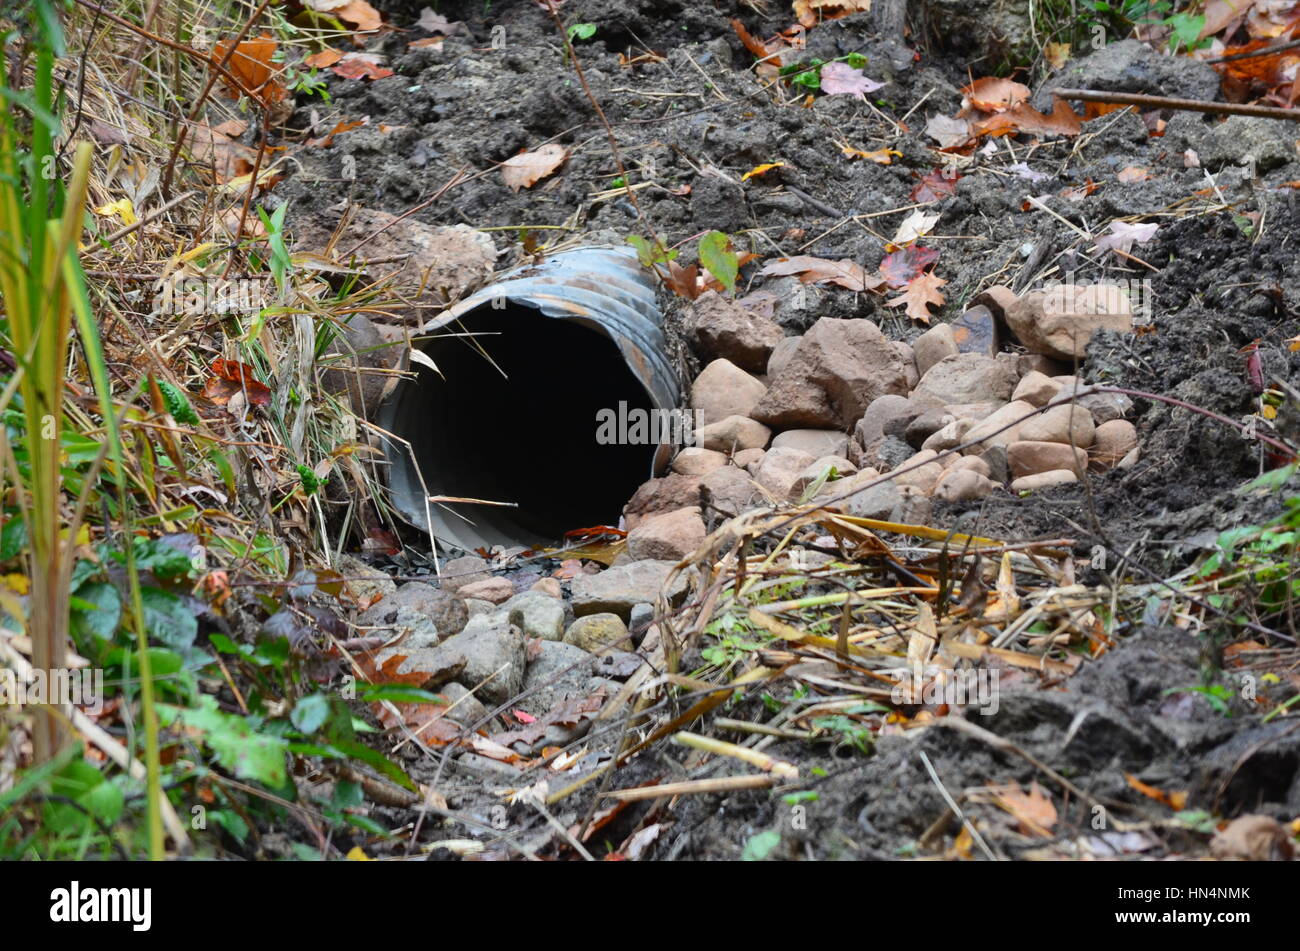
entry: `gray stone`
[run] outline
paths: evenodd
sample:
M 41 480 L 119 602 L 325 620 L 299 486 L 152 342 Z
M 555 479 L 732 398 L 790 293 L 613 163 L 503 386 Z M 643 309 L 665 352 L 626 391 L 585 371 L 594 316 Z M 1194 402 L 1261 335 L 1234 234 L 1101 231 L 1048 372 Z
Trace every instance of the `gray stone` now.
M 471 555 L 449 560 L 443 564 L 439 580 L 440 586 L 444 591 L 455 593 L 462 587 L 468 584 L 489 579 L 491 575 L 488 570 L 488 563 L 481 557 Z
M 610 613 L 598 613 L 581 617 L 573 622 L 565 633 L 564 642 L 581 648 L 585 651 L 592 652 L 608 648 L 627 650 L 634 646 L 626 624 L 618 615 Z
M 845 433 L 835 430 L 813 429 L 795 429 L 782 432 L 773 439 L 771 445 L 771 449 L 790 448 L 799 450 L 817 458 L 827 455 L 836 455 L 843 456 L 847 450 L 848 437 Z
M 696 350 L 706 358 L 725 358 L 744 370 L 754 373 L 764 373 L 775 345 L 784 339 L 783 329 L 770 317 L 746 308 L 714 291 L 707 291 L 688 306 L 685 327 Z
M 467 609 L 463 601 L 443 591 L 419 582 L 411 582 L 404 585 L 394 593 L 374 604 L 358 617 L 357 622 L 360 627 L 380 629 L 386 628 L 395 629 L 407 628 L 411 631 L 403 645 L 409 649 L 432 646 L 462 630 L 469 618 Z
M 871 470 L 865 470 L 855 475 L 826 485 L 818 495 L 818 500 L 852 494 L 843 501 L 836 503 L 834 507 L 848 514 L 856 517 L 891 520 L 898 514 L 903 501 L 899 486 L 892 480 L 867 488 L 862 488 L 882 478 L 879 474 Z
M 462 632 L 443 642 L 434 650 L 461 653 L 467 662 L 455 680 L 470 689 L 478 688 L 475 695 L 494 705 L 502 703 L 519 693 L 522 687 L 527 665 L 524 636 L 521 630 L 510 623 L 506 611 L 491 615 L 481 615 L 471 619 Z
M 539 652 L 529 665 L 524 682 L 524 691 L 536 690 L 520 701 L 520 709 L 535 716 L 541 717 L 558 703 L 568 699 L 591 695 L 588 686 L 595 674 L 595 658 L 583 648 L 561 641 L 549 641 L 543 643 Z
M 573 611 L 578 617 L 605 612 L 617 614 L 624 619 L 628 618 L 635 604 L 654 604 L 660 596 L 660 591 L 674 567 L 674 563 L 669 561 L 642 560 L 610 568 L 593 575 L 579 575 L 571 581 Z M 687 579 L 680 572 L 668 593 L 670 603 L 678 603 L 685 593 Z
M 525 636 L 554 641 L 562 639 L 565 630 L 573 618 L 572 609 L 566 602 L 542 591 L 526 591 L 516 595 L 502 605 L 499 609 L 506 612 L 510 622 L 520 628 Z
M 976 353 L 960 353 L 945 358 L 930 368 L 923 377 L 911 397 L 913 401 L 923 405 L 942 406 L 952 404 L 986 402 L 1003 402 L 1008 400 L 1017 381 L 1016 373 L 994 357 Z
M 886 426 L 906 415 L 911 414 L 913 418 L 921 412 L 922 408 L 915 405 L 906 397 L 890 394 L 876 398 L 869 406 L 855 426 L 855 434 L 862 447 L 870 447 L 887 433 Z M 900 432 L 905 431 L 905 424 Z

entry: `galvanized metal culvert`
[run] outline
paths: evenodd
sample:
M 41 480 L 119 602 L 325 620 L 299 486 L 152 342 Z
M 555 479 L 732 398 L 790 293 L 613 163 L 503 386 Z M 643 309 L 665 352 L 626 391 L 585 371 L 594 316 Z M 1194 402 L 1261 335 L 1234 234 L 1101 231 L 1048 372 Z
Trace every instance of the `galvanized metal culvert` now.
M 397 439 L 385 439 L 391 501 L 404 520 L 459 548 L 554 542 L 565 530 L 616 522 L 628 497 L 651 475 L 658 445 L 622 428 L 614 441 L 598 440 L 598 420 L 676 411 L 680 387 L 668 358 L 653 279 L 629 248 L 584 248 L 554 255 L 541 264 L 522 267 L 447 310 L 423 328 L 419 346 L 439 371 L 413 360 L 414 380 L 402 380 L 381 409 L 378 423 Z M 428 496 L 467 498 L 515 504 L 512 508 L 460 503 L 427 503 Z

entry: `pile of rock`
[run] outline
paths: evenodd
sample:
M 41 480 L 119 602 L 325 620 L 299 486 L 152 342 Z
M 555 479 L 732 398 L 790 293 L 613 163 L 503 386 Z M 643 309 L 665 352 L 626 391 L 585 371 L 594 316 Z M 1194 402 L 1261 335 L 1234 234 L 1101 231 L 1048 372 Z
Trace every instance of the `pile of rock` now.
M 407 583 L 400 586 L 357 561 L 341 567 L 351 577 L 364 577 L 368 598 L 379 597 L 356 618 L 357 633 L 401 640 L 377 651 L 372 660 L 379 667 L 399 656 L 396 673 L 422 675 L 415 685 L 441 694 L 448 704 L 444 716 L 464 728 L 480 725 L 492 708 L 518 697 L 511 707 L 539 719 L 564 700 L 589 697 L 601 691 L 611 697 L 659 644 L 648 622 L 674 563 L 644 559 L 562 582 L 554 578 L 493 576 L 482 558 L 469 556 L 444 562 L 441 580 Z M 548 728 L 545 736 L 519 753 L 571 741 L 580 724 Z M 460 754 L 467 765 L 500 775 L 516 772 L 513 766 L 470 753 Z M 670 601 L 685 596 L 684 580 L 670 588 Z
M 667 475 L 644 484 L 625 507 L 629 557 L 674 560 L 692 553 L 706 537 L 705 514 L 735 515 L 759 505 L 840 496 L 862 487 L 841 504 L 850 514 L 901 521 L 925 521 L 932 501 L 975 500 L 1003 488 L 1015 493 L 1076 481 L 1086 472 L 1133 465 L 1138 453 L 1136 428 L 1124 417 L 1133 404 L 1124 395 L 1098 392 L 1069 373 L 1097 331 L 1132 332 L 1132 307 L 1123 288 L 1105 285 L 1065 285 L 1019 297 L 1003 286 L 983 291 L 954 323 L 932 326 L 911 345 L 887 339 L 871 320 L 822 318 L 801 337 L 784 337 L 770 316 L 710 293 L 700 297 L 686 323 L 693 345 L 709 361 L 691 387 L 690 406 L 704 414 L 696 445 L 679 451 Z M 1003 352 L 1000 339 L 1008 329 L 1027 352 Z M 883 474 L 898 471 L 895 479 L 871 487 Z

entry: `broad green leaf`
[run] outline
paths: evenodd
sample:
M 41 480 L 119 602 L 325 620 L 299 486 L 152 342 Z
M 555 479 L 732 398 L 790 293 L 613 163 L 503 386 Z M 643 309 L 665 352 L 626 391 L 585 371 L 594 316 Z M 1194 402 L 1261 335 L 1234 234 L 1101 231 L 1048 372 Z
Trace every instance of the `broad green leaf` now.
M 726 234 L 715 230 L 704 235 L 699 241 L 698 252 L 700 262 L 723 286 L 730 293 L 734 293 L 738 274 L 738 258 L 730 248 L 730 239 Z

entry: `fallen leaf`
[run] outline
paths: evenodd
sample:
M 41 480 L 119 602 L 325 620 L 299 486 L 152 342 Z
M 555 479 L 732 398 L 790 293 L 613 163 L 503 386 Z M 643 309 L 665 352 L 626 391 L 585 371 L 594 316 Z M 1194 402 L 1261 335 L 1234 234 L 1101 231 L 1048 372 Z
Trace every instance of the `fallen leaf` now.
M 1026 85 L 1004 78 L 986 77 L 977 80 L 959 90 L 975 108 L 983 112 L 1003 112 L 1029 100 L 1030 90 Z
M 321 69 L 329 67 L 340 61 L 343 57 L 343 52 L 339 50 L 331 48 L 327 48 L 309 56 L 304 59 L 304 65 L 313 68 Z
M 1026 794 L 1016 782 L 1000 787 L 992 787 L 992 791 L 999 806 L 1016 818 L 1021 831 L 1027 834 L 1041 836 L 1048 836 L 1058 817 L 1056 809 L 1050 798 L 1044 793 L 1035 780 Z
M 272 60 L 278 49 L 278 42 L 266 33 L 256 38 L 243 40 L 236 45 L 225 67 L 227 71 L 241 82 L 243 86 L 265 104 L 274 104 L 283 100 L 287 94 L 285 87 L 275 79 L 283 67 Z M 231 46 L 226 40 L 216 42 L 209 57 L 215 63 L 220 64 L 231 50 Z M 236 98 L 243 94 L 241 90 L 227 88 L 227 93 Z
M 829 62 L 822 67 L 820 75 L 822 92 L 829 95 L 848 94 L 865 101 L 867 93 L 883 88 L 884 84 L 869 79 L 859 69 L 855 69 L 845 62 Z
M 887 302 L 887 306 L 894 307 L 905 306 L 907 316 L 927 325 L 930 321 L 929 305 L 940 306 L 945 302 L 945 297 L 938 289 L 948 282 L 932 273 L 923 273 L 909 283 L 901 296 Z
M 534 150 L 523 152 L 502 162 L 502 171 L 505 184 L 514 192 L 532 185 L 555 172 L 563 163 L 567 157 L 568 153 L 565 147 L 556 143 L 548 143 Z
M 1059 194 L 1060 197 L 1076 203 L 1081 201 L 1095 192 L 1099 186 L 1089 178 L 1085 180 L 1085 184 L 1081 186 L 1071 187 L 1067 187 L 1061 190 Z
M 354 129 L 361 127 L 365 124 L 360 121 L 340 121 L 332 130 L 322 137 L 307 140 L 307 146 L 326 148 L 332 146 L 334 137 L 339 134 Z
M 1095 247 L 1097 251 L 1114 250 L 1122 256 L 1130 253 L 1134 243 L 1146 244 L 1153 238 L 1159 227 L 1156 223 L 1142 224 L 1135 224 L 1119 221 L 1111 221 L 1109 234 L 1104 234 L 1095 240 Z
M 938 142 L 941 148 L 952 148 L 963 144 L 970 138 L 971 132 L 970 126 L 967 120 L 954 118 L 941 115 L 931 115 L 927 121 L 925 133 Z
M 1052 113 L 1047 115 L 1039 112 L 1027 103 L 1022 103 L 1003 112 L 997 113 L 972 125 L 970 130 L 972 134 L 994 136 L 1022 132 L 1044 135 L 1077 135 L 1082 129 L 1081 119 L 1064 100 L 1057 99 Z
M 238 142 L 229 135 L 202 123 L 196 123 L 190 126 L 191 132 L 187 139 L 187 147 L 193 160 L 211 165 L 215 184 L 225 184 L 241 175 L 251 172 L 257 151 Z
M 365 0 L 350 0 L 346 4 L 331 11 L 332 15 L 345 22 L 353 25 L 357 31 L 362 33 L 378 31 L 382 25 L 382 18 L 378 11 Z
M 1136 166 L 1127 166 L 1117 174 L 1117 180 L 1124 183 L 1131 183 L 1143 181 L 1151 179 L 1152 177 L 1148 169 Z
M 464 23 L 460 21 L 450 21 L 443 15 L 426 6 L 422 10 L 416 25 L 419 29 L 429 33 L 437 33 L 448 36 L 458 33 L 468 33 Z
M 936 262 L 939 256 L 939 250 L 916 245 L 912 245 L 887 255 L 882 261 L 879 270 L 889 288 L 897 290 L 904 287 L 917 277 L 927 268 Z
M 1169 793 L 1141 781 L 1131 774 L 1125 773 L 1125 778 L 1131 787 L 1144 795 L 1176 811 L 1182 811 L 1186 806 L 1188 795 L 1187 791 L 1181 791 Z
M 1254 5 L 1254 0 L 1209 0 L 1204 9 L 1205 23 L 1199 34 L 1199 38 L 1203 39 L 1214 35 L 1218 33 L 1234 20 L 1245 16 Z
M 776 168 L 786 167 L 786 163 L 782 161 L 772 163 L 767 163 L 758 165 L 742 175 L 742 182 L 754 177 L 760 176 Z
M 887 148 L 871 151 L 866 151 L 845 145 L 841 149 L 843 155 L 851 159 L 863 159 L 884 165 L 890 165 L 893 157 L 902 157 L 902 152 Z
M 212 127 L 213 130 L 231 138 L 238 138 L 247 130 L 248 124 L 247 120 L 237 119 L 231 119 Z
M 1007 170 L 1013 172 L 1019 177 L 1034 182 L 1040 181 L 1051 177 L 1046 174 L 1036 171 L 1031 168 L 1024 162 L 1020 162 L 1007 166 Z
M 1274 861 L 1289 861 L 1294 853 L 1294 848 L 1284 827 L 1275 819 L 1268 816 L 1251 814 L 1238 817 L 1216 833 L 1211 842 L 1211 852 L 1215 858 L 1222 860 Z
M 381 65 L 382 59 L 379 55 L 374 54 L 356 52 L 346 54 L 338 63 L 331 67 L 331 71 L 346 78 L 355 79 L 368 79 L 375 80 L 393 76 L 393 70 Z
M 925 174 L 909 194 L 909 201 L 916 203 L 931 203 L 950 196 L 956 192 L 956 183 L 961 177 L 954 171 L 937 168 Z
M 266 405 L 270 403 L 272 394 L 269 388 L 254 377 L 255 370 L 250 366 L 237 361 L 220 359 L 215 359 L 210 367 L 211 375 L 205 384 L 202 395 L 214 404 L 224 405 L 237 393 L 246 393 L 249 403 L 256 405 Z
M 939 213 L 928 215 L 918 208 L 912 212 L 900 225 L 890 244 L 901 247 L 910 244 L 929 233 L 941 217 Z
M 849 259 L 833 261 L 808 255 L 801 255 L 767 262 L 759 272 L 760 276 L 784 276 L 797 275 L 802 283 L 830 283 L 858 292 L 878 290 L 884 283 L 883 279 L 867 275 L 861 265 Z
M 446 38 L 440 35 L 435 35 L 418 40 L 412 41 L 407 46 L 408 50 L 431 47 L 437 49 L 441 48 Z
M 873 0 L 793 0 L 792 6 L 799 23 L 806 28 L 811 28 L 821 21 L 839 18 L 860 12 L 870 12 Z
M 1045 46 L 1043 51 L 1044 57 L 1052 68 L 1061 69 L 1069 59 L 1071 51 L 1071 43 L 1048 42 Z

